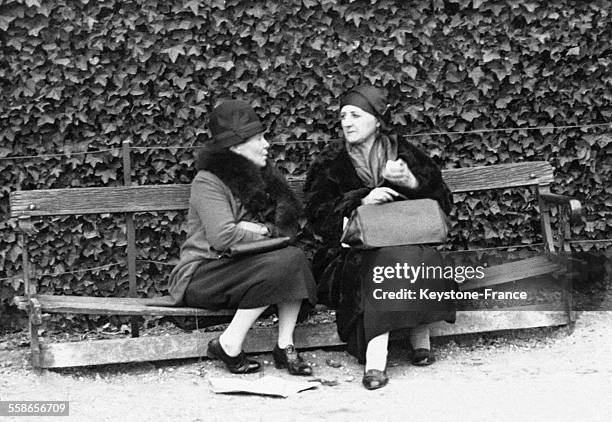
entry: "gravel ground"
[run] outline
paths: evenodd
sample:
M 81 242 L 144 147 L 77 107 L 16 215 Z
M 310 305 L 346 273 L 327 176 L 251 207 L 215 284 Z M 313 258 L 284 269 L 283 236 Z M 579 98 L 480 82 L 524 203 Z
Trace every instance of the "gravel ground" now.
M 28 366 L 25 333 L 18 333 L 0 338 L 0 400 L 70 400 L 70 421 L 158 421 L 309 420 L 323 418 L 334 421 L 386 420 L 467 420 L 610 421 L 612 411 L 612 312 L 581 312 L 573 330 L 564 327 L 524 330 L 479 336 L 475 335 L 438 339 L 434 343 L 437 363 L 430 367 L 418 368 L 410 365 L 400 344 L 392 344 L 389 360 L 390 384 L 385 388 L 369 392 L 361 386 L 362 367 L 342 350 L 312 350 L 303 353 L 315 365 L 315 377 L 336 385 L 319 385 L 317 389 L 303 392 L 285 399 L 242 395 L 222 395 L 211 393 L 208 378 L 227 375 L 219 362 L 198 359 L 137 364 L 108 365 L 99 367 L 35 372 Z M 269 375 L 293 378 L 270 365 L 271 355 L 263 354 L 258 357 L 267 362 L 262 373 L 243 376 L 246 380 Z M 335 369 L 325 364 L 329 358 L 342 364 Z M 45 418 L 18 417 L 8 419 L 41 421 Z

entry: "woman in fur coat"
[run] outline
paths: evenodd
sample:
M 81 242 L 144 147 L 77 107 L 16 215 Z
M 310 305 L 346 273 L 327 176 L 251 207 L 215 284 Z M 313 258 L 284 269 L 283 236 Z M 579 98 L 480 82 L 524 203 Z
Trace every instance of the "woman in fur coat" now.
M 221 359 L 232 373 L 250 373 L 260 370 L 260 363 L 246 357 L 242 349 L 242 344 L 249 329 L 267 307 L 273 304 L 278 306 L 279 328 L 278 341 L 273 350 L 273 357 L 277 368 L 285 367 L 293 375 L 311 375 L 311 366 L 303 361 L 293 346 L 293 333 L 302 301 L 307 300 L 314 305 L 316 299 L 315 284 L 307 259 L 299 248 L 291 246 L 267 252 L 235 258 L 222 257 L 222 253 L 233 245 L 282 236 L 296 237 L 300 205 L 283 178 L 267 160 L 269 144 L 264 137 L 263 125 L 249 104 L 238 100 L 231 100 L 218 105 L 210 114 L 210 128 L 214 144 L 199 155 L 196 165 L 198 172 L 191 185 L 190 204 L 187 220 L 187 238 L 181 249 L 180 260 L 170 275 L 170 292 L 176 304 L 215 310 L 222 309 L 237 309 L 232 321 L 222 335 L 208 344 L 208 356 Z
M 449 301 L 436 302 L 424 300 L 372 300 L 373 288 L 378 287 L 388 290 L 407 287 L 417 292 L 422 288 L 443 292 L 455 289 L 455 282 L 444 279 L 386 280 L 379 284 L 373 284 L 373 271 L 375 267 L 393 267 L 397 265 L 428 266 L 442 265 L 441 256 L 435 249 L 424 245 L 386 247 L 373 250 L 358 250 L 342 248 L 340 244 L 344 218 L 348 218 L 357 207 L 363 204 L 378 204 L 403 199 L 433 198 L 447 214 L 451 206 L 450 192 L 442 179 L 440 171 L 429 157 L 401 137 L 397 130 L 388 127 L 387 100 L 383 91 L 371 86 L 360 86 L 345 94 L 341 100 L 340 118 L 345 140 L 331 143 L 319 156 L 309 171 L 305 188 L 307 201 L 306 210 L 312 230 L 322 238 L 323 244 L 314 255 L 314 269 L 320 301 L 335 308 L 338 331 L 342 340 L 347 342 L 347 350 L 365 364 L 363 383 L 367 389 L 381 388 L 389 381 L 385 371 L 389 332 L 396 329 L 411 328 L 410 337 L 413 349 L 412 362 L 416 365 L 428 365 L 434 361 L 430 348 L 428 323 L 443 320 L 455 322 L 454 304 Z

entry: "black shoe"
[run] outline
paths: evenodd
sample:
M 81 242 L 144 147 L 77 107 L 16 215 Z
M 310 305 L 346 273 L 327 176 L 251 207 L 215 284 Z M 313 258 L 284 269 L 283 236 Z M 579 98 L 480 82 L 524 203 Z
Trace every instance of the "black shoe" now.
M 272 352 L 273 358 L 277 369 L 287 368 L 289 373 L 292 375 L 300 375 L 305 376 L 312 375 L 312 367 L 302 359 L 293 345 L 288 345 L 286 348 L 282 349 L 276 344 Z
M 375 370 L 377 369 L 372 369 L 365 372 L 363 377 L 362 382 L 366 389 L 372 390 L 384 387 L 388 383 L 389 379 L 385 371 Z
M 427 366 L 433 364 L 435 361 L 435 357 L 431 353 L 429 349 L 422 348 L 418 348 L 413 351 L 412 364 L 416 366 Z
M 258 372 L 261 368 L 261 364 L 254 360 L 247 358 L 244 352 L 241 351 L 240 354 L 234 357 L 229 356 L 223 349 L 218 338 L 212 340 L 208 343 L 207 356 L 212 359 L 218 359 L 224 362 L 229 371 L 236 374 L 244 374 Z

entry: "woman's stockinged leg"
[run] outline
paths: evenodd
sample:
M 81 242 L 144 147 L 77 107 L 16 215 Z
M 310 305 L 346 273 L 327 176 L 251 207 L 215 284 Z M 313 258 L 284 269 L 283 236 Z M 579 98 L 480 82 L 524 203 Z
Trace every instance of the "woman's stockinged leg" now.
M 428 325 L 420 325 L 415 327 L 410 330 L 410 341 L 413 349 L 425 349 L 430 350 L 430 331 Z
M 258 318 L 268 306 L 263 307 L 248 309 L 238 309 L 229 325 L 219 338 L 219 341 L 222 347 L 229 356 L 236 356 L 241 352 L 243 342 L 249 330 Z
M 365 371 L 373 369 L 384 371 L 386 367 L 388 347 L 389 331 L 371 339 L 368 343 L 366 351 L 366 358 Z
M 286 368 L 291 375 L 312 375 L 312 369 L 310 364 L 304 361 L 295 348 L 293 342 L 293 335 L 302 301 L 296 301 L 286 302 L 277 304 L 278 308 L 279 324 L 279 331 L 277 344 L 272 353 L 276 368 Z
M 428 325 L 421 325 L 411 329 L 410 335 L 410 339 L 413 350 L 412 363 L 417 366 L 428 366 L 435 362 L 435 357 L 431 354 L 430 335 L 430 330 Z
M 289 345 L 293 345 L 293 337 L 294 331 L 301 305 L 302 301 L 296 301 L 280 303 L 278 305 L 279 328 L 278 339 L 278 346 L 282 349 L 286 348 Z
M 364 374 L 362 381 L 363 384 L 367 389 L 372 390 L 380 388 L 385 386 L 389 379 L 386 374 L 387 351 L 389 335 L 389 331 L 371 339 L 368 343 L 366 351 L 366 362 Z

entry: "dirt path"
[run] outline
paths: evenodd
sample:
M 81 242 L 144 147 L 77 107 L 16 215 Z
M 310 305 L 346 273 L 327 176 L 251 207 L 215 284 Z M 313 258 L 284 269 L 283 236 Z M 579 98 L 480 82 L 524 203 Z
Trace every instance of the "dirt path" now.
M 437 364 L 426 368 L 409 366 L 401 348 L 395 344 L 390 353 L 390 384 L 382 390 L 368 391 L 361 386 L 361 367 L 348 355 L 340 351 L 311 351 L 304 353 L 309 360 L 316 362 L 316 377 L 339 382 L 334 386 L 322 386 L 285 399 L 253 396 L 219 395 L 211 393 L 207 378 L 226 375 L 218 362 L 190 360 L 156 363 L 113 365 L 89 369 L 35 372 L 28 368 L 25 347 L 0 352 L 0 399 L 5 400 L 70 400 L 71 421 L 157 421 L 310 420 L 322 418 L 337 421 L 381 420 L 492 420 L 609 421 L 612 413 L 612 312 L 586 312 L 581 314 L 572 333 L 565 328 L 528 330 L 504 335 L 472 336 L 438 341 L 436 345 Z M 264 374 L 291 377 L 266 364 Z M 328 357 L 343 363 L 342 368 L 331 368 L 324 363 Z M 45 419 L 20 417 L 13 419 L 20 421 Z M 270 361 L 270 355 L 261 355 L 262 360 Z M 253 380 L 262 374 L 244 376 Z

